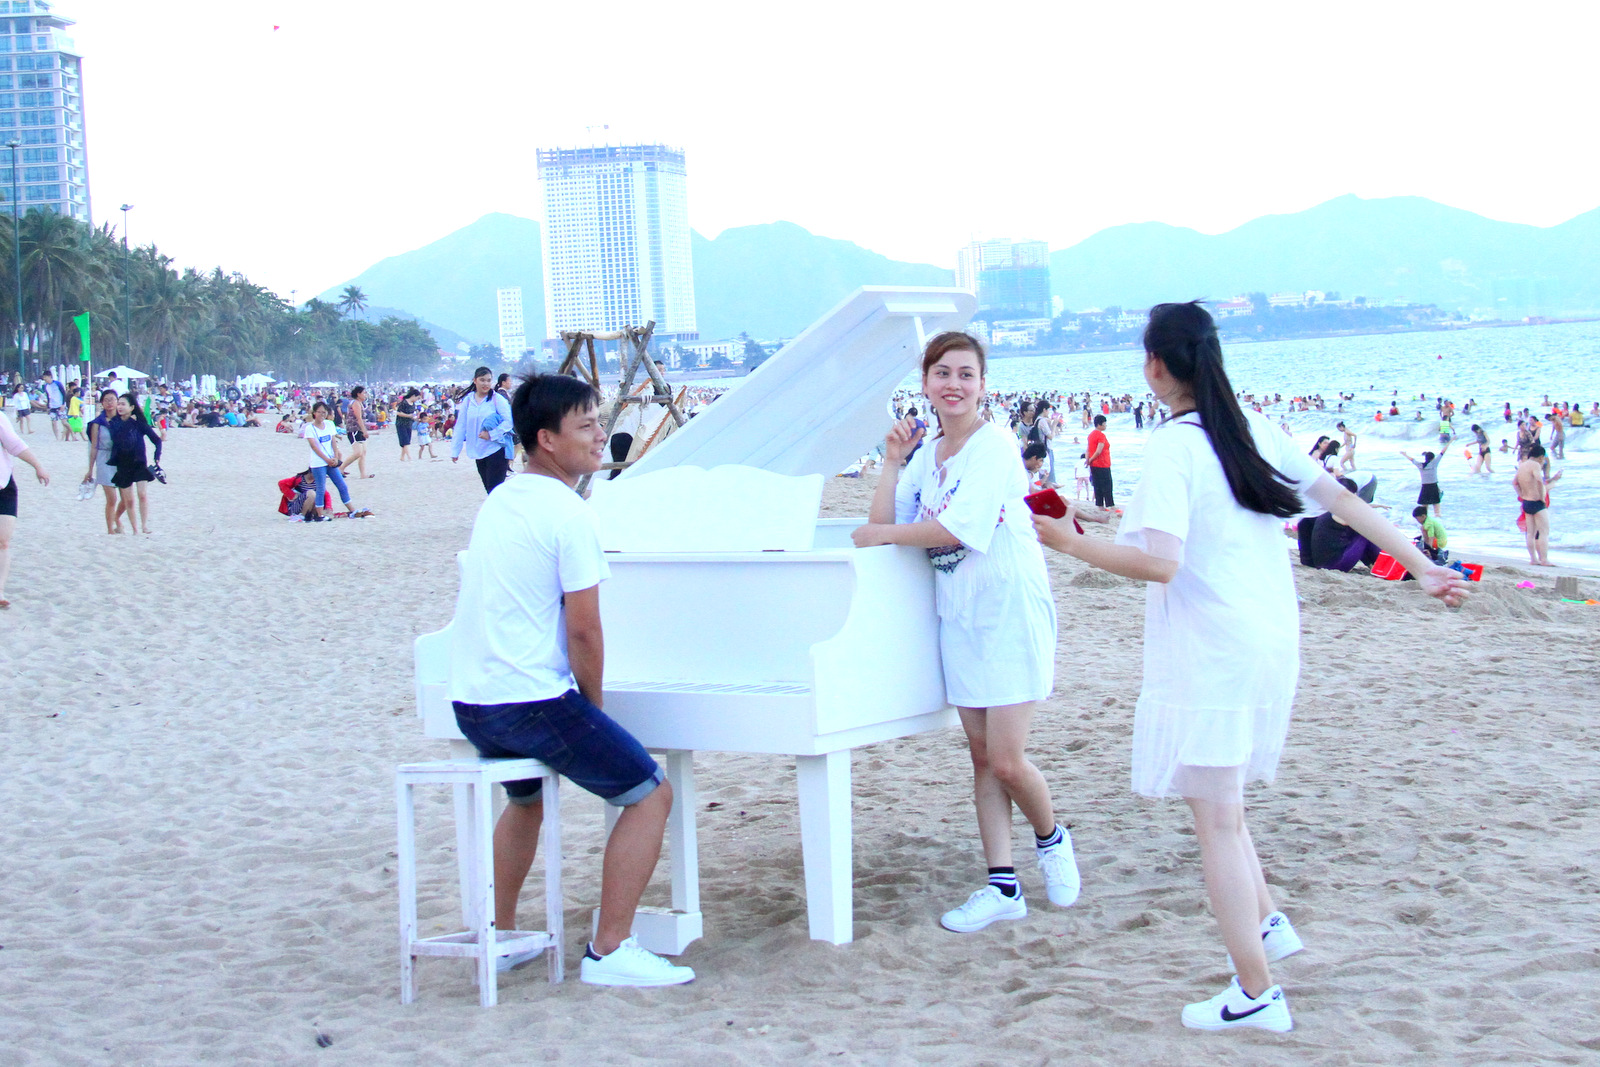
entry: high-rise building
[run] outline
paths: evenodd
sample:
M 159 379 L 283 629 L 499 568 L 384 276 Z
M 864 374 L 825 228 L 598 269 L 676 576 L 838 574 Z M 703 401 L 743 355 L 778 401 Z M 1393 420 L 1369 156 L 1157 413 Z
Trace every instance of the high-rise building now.
M 504 358 L 512 364 L 521 359 L 527 347 L 524 319 L 523 297 L 521 287 L 498 288 L 496 292 L 499 329 L 499 345 Z
M 49 210 L 88 222 L 93 222 L 88 188 L 81 63 L 74 41 L 63 32 L 74 21 L 52 13 L 52 4 L 46 0 L 6 0 L 0 3 L 0 146 L 15 141 L 19 174 L 13 175 L 11 150 L 0 147 L 0 192 L 7 214 L 12 210 L 13 183 L 15 179 L 20 211 Z
M 971 243 L 957 252 L 957 286 L 977 294 L 980 313 L 989 313 L 991 318 L 1050 319 L 1052 310 L 1048 245 L 1042 241 L 1013 241 L 1002 239 Z
M 660 144 L 539 150 L 537 162 L 544 203 L 542 238 L 546 332 L 554 339 L 563 330 L 613 330 L 654 320 L 656 338 L 697 340 L 684 152 Z

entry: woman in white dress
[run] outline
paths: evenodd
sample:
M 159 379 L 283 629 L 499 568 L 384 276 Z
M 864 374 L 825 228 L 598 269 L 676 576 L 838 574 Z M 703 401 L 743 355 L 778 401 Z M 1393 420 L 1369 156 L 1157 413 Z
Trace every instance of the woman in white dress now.
M 981 343 L 967 334 L 948 331 L 929 340 L 922 361 L 922 389 L 939 419 L 940 434 L 906 461 L 924 432 L 909 419 L 900 420 L 886 437 L 884 465 L 871 508 L 870 522 L 853 532 L 856 546 L 899 544 L 925 549 L 934 567 L 942 660 L 948 699 L 958 708 L 974 766 L 974 797 L 980 833 L 990 881 L 940 920 L 947 929 L 970 933 L 1001 919 L 1020 919 L 1028 913 L 1012 859 L 1012 803 L 1019 807 L 1033 829 L 1036 855 L 1051 903 L 1069 907 L 1079 895 L 1079 877 L 1069 833 L 1057 823 L 1048 784 L 1024 754 L 1034 706 L 1052 690 L 1057 619 L 1044 561 L 1023 501 L 1029 480 L 1010 432 L 980 417 L 985 391 L 985 359 Z
M 1183 1009 L 1184 1026 L 1212 1030 L 1246 1026 L 1285 1031 L 1293 1027 L 1286 1002 L 1267 965 L 1301 949 L 1301 941 L 1270 897 L 1244 816 L 1242 789 L 1249 781 L 1273 781 L 1284 743 L 1299 670 L 1297 601 L 1282 529 L 1284 519 L 1302 510 L 1302 493 L 1401 561 L 1423 591 L 1454 606 L 1464 595 L 1458 575 L 1427 560 L 1405 535 L 1338 483 L 1258 413 L 1241 411 L 1227 377 L 1213 320 L 1197 302 L 1152 307 L 1144 337 L 1146 381 L 1173 414 L 1148 440 L 1140 482 L 1113 543 L 1076 534 L 1070 519 L 1033 518 L 1042 543 L 1108 571 L 1147 582 L 1143 685 L 1133 725 L 1133 787 L 1151 797 L 1184 796 L 1193 811 L 1207 893 L 1237 974 L 1226 991 Z

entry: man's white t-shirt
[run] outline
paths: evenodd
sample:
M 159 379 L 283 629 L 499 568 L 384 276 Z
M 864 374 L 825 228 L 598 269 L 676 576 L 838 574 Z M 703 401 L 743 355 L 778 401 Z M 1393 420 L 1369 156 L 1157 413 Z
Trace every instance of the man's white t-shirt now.
M 529 702 L 559 697 L 576 686 L 568 660 L 563 594 L 591 588 L 609 576 L 594 512 L 573 490 L 553 477 L 529 473 L 501 484 L 484 502 L 475 521 L 469 549 L 461 557 L 461 586 L 452 627 L 450 699 L 464 703 L 486 705 Z
M 307 422 L 301 432 L 301 436 L 309 441 L 314 440 L 325 455 L 331 460 L 334 454 L 333 438 L 341 432 L 331 421 L 325 419 L 320 429 L 315 422 Z M 324 467 L 330 465 L 319 457 L 315 449 L 311 449 L 311 458 L 308 464 L 309 468 Z

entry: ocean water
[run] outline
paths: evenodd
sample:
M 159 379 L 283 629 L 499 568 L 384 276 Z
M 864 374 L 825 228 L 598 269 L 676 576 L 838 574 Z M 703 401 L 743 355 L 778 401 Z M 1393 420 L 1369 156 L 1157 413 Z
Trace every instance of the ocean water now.
M 1502 438 L 1515 440 L 1515 424 L 1502 420 L 1503 404 L 1540 411 L 1545 397 L 1583 404 L 1585 411 L 1600 398 L 1600 323 L 1574 323 L 1225 345 L 1224 358 L 1235 389 L 1261 395 L 1356 395 L 1344 409 L 1287 415 L 1295 440 L 1307 451 L 1321 434 L 1336 435 L 1335 424 L 1343 419 L 1358 436 L 1358 466 L 1378 476 L 1377 502 L 1387 504 L 1398 525 L 1412 533 L 1419 478 L 1400 452 L 1440 451 L 1434 398 L 1442 395 L 1457 402 L 1456 432 L 1440 474 L 1444 518 L 1454 555 L 1470 558 L 1473 550 L 1525 557 L 1524 539 L 1515 524 L 1519 510 L 1511 483 L 1515 454 L 1493 453 L 1494 474 L 1472 475 L 1464 455 L 1474 421 L 1484 427 L 1496 448 Z M 992 359 L 987 383 L 990 390 L 1145 396 L 1141 352 L 1126 350 Z M 1575 566 L 1600 568 L 1600 431 L 1588 426 L 1568 431 L 1565 460 L 1552 460 L 1565 474 L 1552 491 L 1551 559 Z M 1109 430 L 1119 502 L 1132 496 L 1149 430 L 1135 430 L 1132 415 L 1110 415 Z M 1076 413 L 1067 413 L 1067 430 L 1056 443 L 1057 476 L 1071 489 L 1073 462 L 1085 436 Z M 1372 414 L 1398 395 L 1402 418 L 1378 423 Z M 741 378 L 701 380 L 694 385 L 736 387 Z M 1471 398 L 1484 406 L 1463 417 L 1458 410 Z M 1284 407 L 1265 412 L 1276 424 Z M 903 387 L 916 391 L 919 383 L 912 375 Z
M 1434 400 L 1441 395 L 1456 402 L 1455 433 L 1440 473 L 1444 521 L 1457 557 L 1475 550 L 1526 557 L 1523 538 L 1515 523 L 1519 511 L 1512 485 L 1514 454 L 1492 453 L 1494 473 L 1473 475 L 1465 455 L 1473 422 L 1485 427 L 1496 449 L 1502 438 L 1515 442 L 1515 423 L 1502 419 L 1504 403 L 1541 411 L 1545 395 L 1588 407 L 1600 399 L 1600 322 L 1268 342 L 1225 346 L 1224 357 L 1234 389 L 1260 395 L 1356 395 L 1341 414 L 1333 409 L 1287 415 L 1296 442 L 1308 451 L 1320 434 L 1337 435 L 1335 424 L 1342 419 L 1358 436 L 1358 466 L 1378 476 L 1377 502 L 1391 505 L 1390 515 L 1410 533 L 1420 479 L 1400 452 L 1441 451 Z M 1566 460 L 1551 460 L 1564 476 L 1552 489 L 1551 559 L 1576 566 L 1600 567 L 1600 439 L 1593 425 L 1567 431 Z M 1084 392 L 1143 397 L 1142 352 L 1116 351 L 991 360 L 988 379 L 990 390 Z M 1109 426 L 1119 500 L 1132 495 L 1148 430 L 1135 431 L 1132 415 L 1112 415 Z M 1068 413 L 1068 429 L 1057 445 L 1057 475 L 1070 481 L 1074 439 L 1082 440 L 1076 413 Z M 1398 393 L 1402 417 L 1377 423 L 1372 415 Z M 1463 417 L 1458 409 L 1471 398 L 1484 406 Z M 1284 405 L 1265 411 L 1276 424 Z

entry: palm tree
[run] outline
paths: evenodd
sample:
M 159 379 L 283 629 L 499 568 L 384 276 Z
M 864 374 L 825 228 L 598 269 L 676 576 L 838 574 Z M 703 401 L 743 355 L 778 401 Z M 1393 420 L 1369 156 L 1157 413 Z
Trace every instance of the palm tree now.
M 358 286 L 352 284 L 346 286 L 342 291 L 340 300 L 337 305 L 340 312 L 346 316 L 356 316 L 365 311 L 368 305 L 365 295 Z

